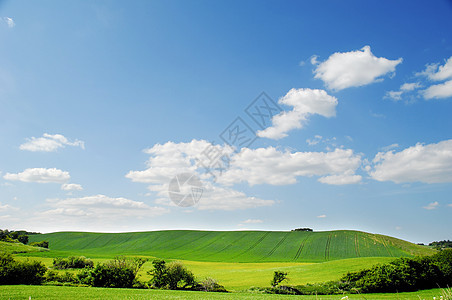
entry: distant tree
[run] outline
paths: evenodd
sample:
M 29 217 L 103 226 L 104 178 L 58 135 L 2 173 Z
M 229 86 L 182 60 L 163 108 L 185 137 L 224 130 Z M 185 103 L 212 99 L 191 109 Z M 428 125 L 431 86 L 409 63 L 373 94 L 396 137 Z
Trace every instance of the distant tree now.
M 297 228 L 290 231 L 302 231 L 311 232 L 314 230 L 310 228 Z
M 271 286 L 274 287 L 276 287 L 285 280 L 288 280 L 287 276 L 288 274 L 287 272 L 279 271 L 275 271 L 274 274 L 273 278 L 271 282 Z
M 20 235 L 18 238 L 19 242 L 23 243 L 24 245 L 28 243 L 29 239 L 27 235 Z

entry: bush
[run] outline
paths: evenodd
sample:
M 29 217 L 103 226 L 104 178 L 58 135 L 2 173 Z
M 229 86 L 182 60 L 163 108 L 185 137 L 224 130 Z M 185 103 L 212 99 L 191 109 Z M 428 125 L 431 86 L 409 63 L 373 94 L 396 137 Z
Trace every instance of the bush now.
M 140 258 L 128 258 L 120 256 L 109 262 L 102 264 L 97 264 L 95 268 L 92 269 L 88 268 L 84 268 L 77 276 L 77 277 L 81 283 L 91 285 L 97 287 L 128 288 L 144 286 L 138 282 L 137 277 L 138 271 L 147 260 Z
M 41 262 L 33 261 L 24 261 L 26 262 L 15 261 L 13 257 L 10 254 L 2 253 L 0 255 L 0 284 L 4 285 L 25 284 L 39 284 L 43 281 L 43 277 L 47 269 Z
M 30 243 L 30 246 L 40 247 L 44 248 L 48 248 L 49 246 L 49 242 L 47 241 L 43 241 L 39 242 L 36 242 Z
M 167 265 L 164 260 L 157 259 L 153 261 L 154 269 L 147 273 L 153 277 L 150 282 L 151 286 L 158 288 L 165 288 L 174 290 L 177 289 L 182 289 L 193 288 L 196 286 L 196 282 L 193 273 L 186 268 L 181 262 L 177 261 L 171 262 Z
M 208 292 L 227 292 L 227 291 L 224 286 L 220 285 L 215 278 L 207 277 L 202 282 L 198 283 L 195 287 L 196 290 Z
M 85 268 L 86 267 L 90 268 L 94 267 L 94 264 L 92 260 L 87 258 L 83 256 L 78 257 L 72 256 L 65 258 L 56 258 L 53 260 L 53 264 L 54 268 L 59 269 L 81 268 Z

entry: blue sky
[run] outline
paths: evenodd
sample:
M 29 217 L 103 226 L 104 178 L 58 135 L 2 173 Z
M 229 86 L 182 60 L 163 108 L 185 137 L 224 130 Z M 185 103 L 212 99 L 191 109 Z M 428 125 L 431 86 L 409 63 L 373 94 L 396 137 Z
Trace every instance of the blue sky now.
M 67 230 L 104 231 L 139 231 L 165 229 L 266 230 L 288 230 L 298 227 L 311 227 L 315 230 L 354 229 L 390 235 L 416 242 L 451 239 L 452 184 L 452 5 L 450 1 L 188 1 L 135 1 L 125 4 L 120 1 L 0 1 L 0 227 L 45 232 Z M 184 172 L 197 175 L 203 184 L 203 194 L 196 206 L 180 207 L 169 200 L 168 185 L 172 178 Z M 269 115 L 261 111 L 265 126 L 254 121 L 246 111 L 262 104 L 261 92 L 271 98 L 278 110 Z M 245 123 L 254 142 L 240 145 L 220 134 L 241 132 Z M 207 159 L 206 149 L 222 155 L 223 161 Z M 214 164 L 218 167 L 210 173 L 203 167 Z

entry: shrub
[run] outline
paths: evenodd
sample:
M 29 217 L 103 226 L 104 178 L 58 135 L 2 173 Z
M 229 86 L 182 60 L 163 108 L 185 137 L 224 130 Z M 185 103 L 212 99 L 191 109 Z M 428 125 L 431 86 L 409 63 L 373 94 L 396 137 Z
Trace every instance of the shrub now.
M 224 286 L 220 285 L 216 279 L 209 277 L 208 277 L 204 279 L 204 280 L 197 284 L 196 285 L 194 289 L 201 291 L 210 292 L 227 292 L 227 291 Z
M 14 259 L 10 254 L 2 253 L 0 255 L 0 284 L 5 285 L 12 284 L 10 285 L 19 284 L 39 284 L 43 281 L 43 277 L 47 269 L 41 262 L 33 261 L 23 261 L 25 262 L 15 261 Z
M 109 262 L 102 264 L 98 264 L 93 269 L 85 268 L 77 275 L 77 277 L 81 283 L 99 287 L 128 288 L 137 287 L 142 287 L 142 284 L 139 283 L 137 279 L 137 274 L 142 265 L 148 260 L 140 258 L 128 258 L 120 256 Z
M 83 256 L 78 257 L 72 256 L 65 258 L 56 258 L 53 260 L 53 264 L 54 268 L 59 269 L 81 268 L 85 268 L 86 267 L 90 268 L 94 267 L 94 264 L 92 260 L 87 258 Z
M 171 262 L 167 265 L 164 260 L 157 259 L 153 261 L 154 269 L 148 272 L 152 277 L 150 284 L 156 288 L 179 289 L 195 288 L 196 282 L 193 273 L 186 268 L 181 262 L 177 261 Z
M 30 243 L 30 246 L 40 247 L 44 248 L 48 248 L 49 246 L 49 242 L 47 241 L 43 241 L 39 242 L 36 242 Z

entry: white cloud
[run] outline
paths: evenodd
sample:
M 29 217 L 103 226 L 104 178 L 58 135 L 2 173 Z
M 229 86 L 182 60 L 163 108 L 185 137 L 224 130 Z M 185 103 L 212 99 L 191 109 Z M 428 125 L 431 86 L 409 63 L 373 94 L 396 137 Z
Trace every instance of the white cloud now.
M 384 98 L 388 98 L 394 100 L 394 101 L 398 101 L 402 100 L 402 95 L 408 93 L 417 89 L 421 87 L 421 85 L 419 82 L 415 82 L 413 83 L 405 83 L 402 85 L 398 91 L 390 91 L 386 92 L 386 94 Z
M 200 210 L 228 210 L 245 209 L 272 205 L 276 202 L 272 200 L 265 200 L 254 197 L 249 197 L 245 193 L 229 188 L 221 186 L 213 182 L 213 176 L 205 171 L 203 166 L 210 166 L 208 158 L 204 155 L 206 150 L 211 150 L 210 154 L 218 151 L 226 155 L 232 155 L 233 149 L 227 146 L 214 145 L 204 140 L 193 140 L 188 143 L 178 143 L 168 142 L 164 144 L 158 144 L 144 151 L 151 155 L 147 163 L 148 168 L 142 171 L 131 171 L 125 176 L 135 182 L 149 183 L 148 189 L 157 194 L 158 198 L 155 203 L 172 206 L 175 206 L 168 197 L 168 185 L 171 179 L 178 174 L 186 172 L 191 172 L 196 174 L 201 178 L 203 185 L 203 193 L 201 199 L 195 207 Z
M 351 174 L 353 175 L 343 174 L 339 174 L 341 175 L 332 175 L 319 178 L 319 182 L 328 184 L 333 185 L 338 185 L 355 184 L 361 182 L 363 176 Z
M 55 168 L 48 168 L 50 169 L 42 168 L 29 168 L 21 172 L 16 174 L 8 173 L 3 176 L 4 179 L 14 181 L 30 182 L 45 183 L 63 183 L 67 182 L 70 178 L 69 172 L 60 170 Z
M 169 212 L 168 209 L 160 207 L 152 207 L 142 202 L 132 200 L 120 197 L 114 198 L 103 195 L 94 195 L 78 198 L 56 199 L 48 199 L 47 202 L 51 209 L 37 213 L 35 215 L 42 216 L 65 217 L 72 217 L 92 219 L 97 221 L 112 222 L 118 221 L 120 219 L 128 218 L 132 217 L 139 218 L 151 217 L 161 215 Z
M 317 218 L 324 218 L 328 217 L 324 214 L 322 215 L 317 216 Z
M 378 153 L 373 160 L 374 166 L 370 174 L 373 179 L 380 181 L 392 181 L 396 183 L 416 182 L 435 183 L 439 183 L 452 182 L 452 140 L 446 140 L 435 144 L 424 145 L 419 143 L 402 151 L 396 153 L 393 151 Z
M 439 65 L 439 63 L 433 64 L 428 64 L 423 72 L 417 73 L 417 75 L 422 75 L 427 76 L 430 80 L 439 81 L 450 79 L 452 79 L 452 56 L 448 59 L 447 59 L 444 65 Z
M 257 219 L 248 219 L 242 222 L 244 224 L 256 224 L 263 223 L 263 220 Z
M 84 150 L 84 141 L 76 140 L 72 142 L 62 135 L 58 134 L 52 135 L 44 132 L 43 136 L 38 138 L 34 137 L 27 139 L 28 141 L 18 147 L 22 150 L 32 151 L 34 152 L 38 151 L 47 152 L 52 152 L 57 150 L 66 146 L 76 146 L 80 147 Z
M 218 182 L 226 185 L 230 185 L 241 182 L 246 182 L 251 185 L 261 184 L 280 185 L 295 184 L 298 176 L 326 176 L 337 175 L 340 177 L 332 177 L 328 179 L 323 179 L 323 183 L 329 183 L 340 184 L 340 178 L 342 178 L 343 184 L 354 183 L 358 182 L 358 178 L 353 175 L 355 171 L 361 164 L 361 157 L 355 154 L 349 149 L 338 149 L 328 152 L 300 152 L 280 151 L 273 147 L 253 149 L 243 148 L 239 154 L 231 158 L 230 168 L 219 177 Z
M 0 201 L 0 212 L 2 212 L 14 210 L 14 211 L 19 210 L 19 209 L 8 204 L 1 205 L 3 204 Z
M 76 184 L 70 183 L 72 184 L 67 183 L 63 183 L 65 184 L 62 184 L 61 189 L 67 191 L 72 191 L 76 190 L 80 191 L 84 189 L 83 188 L 80 184 Z
M 315 78 L 320 79 L 325 83 L 328 88 L 335 90 L 340 90 L 351 87 L 356 87 L 366 85 L 374 82 L 383 80 L 382 77 L 388 73 L 394 73 L 396 66 L 402 62 L 402 58 L 395 60 L 390 60 L 383 57 L 377 57 L 373 55 L 369 46 L 365 46 L 360 50 L 342 53 L 338 52 L 333 54 L 325 61 L 319 64 L 314 71 L 315 75 Z
M 395 143 L 393 144 L 392 144 L 388 146 L 382 147 L 381 149 L 385 152 L 395 149 L 399 147 L 399 144 Z
M 317 55 L 313 55 L 312 57 L 311 55 L 310 61 L 312 65 L 316 65 L 319 64 L 318 57 Z
M 1 18 L 2 21 L 6 23 L 9 28 L 13 28 L 15 25 L 15 24 L 14 20 L 10 17 L 5 17 Z
M 427 205 L 428 206 L 423 207 L 424 209 L 429 210 L 433 210 L 438 208 L 439 204 L 436 200 L 435 202 L 432 202 Z
M 321 142 L 323 137 L 319 135 L 314 135 L 316 136 L 312 139 L 307 139 L 306 142 L 307 142 L 309 146 L 313 146 L 316 145 Z
M 430 87 L 423 91 L 423 95 L 426 100 L 438 98 L 437 99 L 443 98 L 447 98 L 452 97 L 452 80 L 450 80 L 444 83 L 430 86 Z
M 278 103 L 284 105 L 293 107 L 292 111 L 284 111 L 277 115 L 273 116 L 272 121 L 272 126 L 257 132 L 257 136 L 273 139 L 279 139 L 287 136 L 287 132 L 293 129 L 302 128 L 304 122 L 305 124 L 309 115 L 318 114 L 327 117 L 331 117 L 335 116 L 337 103 L 337 99 L 334 97 L 327 94 L 325 90 L 311 89 L 291 89 L 285 96 L 279 99 Z
M 412 91 L 422 86 L 421 85 L 419 82 L 414 82 L 416 83 L 404 83 L 400 88 L 400 90 L 406 92 L 408 91 Z

